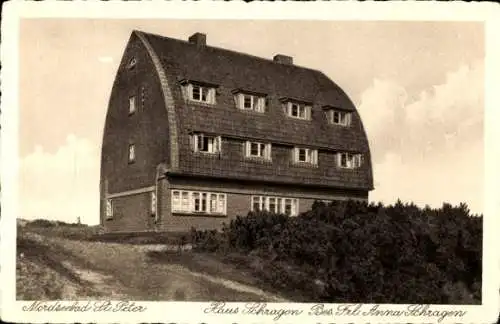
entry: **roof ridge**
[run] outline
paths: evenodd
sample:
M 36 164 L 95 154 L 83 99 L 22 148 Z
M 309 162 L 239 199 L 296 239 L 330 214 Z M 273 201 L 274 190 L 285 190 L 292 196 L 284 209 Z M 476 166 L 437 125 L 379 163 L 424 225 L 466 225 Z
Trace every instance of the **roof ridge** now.
M 323 73 L 321 70 L 315 69 L 295 64 L 284 64 L 276 62 L 272 59 L 267 58 L 230 49 L 214 46 L 209 45 L 205 45 L 205 47 L 217 50 L 248 57 L 250 58 L 257 59 L 268 62 L 268 63 L 272 63 L 276 65 L 289 67 L 306 70 L 316 73 Z M 134 30 L 133 32 L 138 32 L 150 36 L 169 40 L 174 41 L 185 44 L 191 44 L 190 42 L 182 39 L 170 37 L 162 35 L 138 30 Z

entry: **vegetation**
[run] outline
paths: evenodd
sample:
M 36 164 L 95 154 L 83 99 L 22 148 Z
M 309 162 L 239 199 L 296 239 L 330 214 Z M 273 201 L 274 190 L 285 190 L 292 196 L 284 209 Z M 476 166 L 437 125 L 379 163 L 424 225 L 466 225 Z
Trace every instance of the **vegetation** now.
M 227 256 L 232 256 L 233 260 L 252 270 L 254 275 L 273 287 L 306 301 L 329 302 L 467 304 L 477 304 L 481 302 L 482 244 L 482 216 L 471 215 L 466 205 L 453 206 L 446 204 L 437 209 L 419 207 L 398 201 L 395 205 L 387 206 L 349 201 L 326 204 L 316 201 L 311 210 L 296 217 L 291 217 L 263 212 L 250 213 L 245 217 L 238 217 L 223 227 L 222 231 L 191 231 L 195 251 L 215 252 Z
M 103 233 L 101 226 L 89 226 L 84 224 L 74 223 L 67 223 L 60 221 L 55 221 L 43 219 L 37 219 L 32 221 L 26 221 L 24 227 L 29 230 L 48 237 L 55 237 L 79 241 L 105 242 L 110 243 L 143 244 L 166 244 L 180 246 L 189 243 L 190 234 L 186 232 L 167 233 L 163 232 L 123 232 L 113 233 L 115 232 Z M 19 229 L 24 226 L 18 226 Z

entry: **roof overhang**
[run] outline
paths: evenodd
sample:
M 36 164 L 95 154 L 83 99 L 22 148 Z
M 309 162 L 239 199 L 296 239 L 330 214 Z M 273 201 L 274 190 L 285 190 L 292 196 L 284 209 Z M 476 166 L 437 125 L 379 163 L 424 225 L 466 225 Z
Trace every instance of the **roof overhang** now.
M 237 88 L 230 91 L 234 94 L 242 93 L 245 94 L 260 96 L 266 96 L 269 94 L 260 91 L 245 89 L 241 88 Z
M 248 183 L 253 183 L 275 185 L 285 185 L 287 186 L 294 185 L 294 188 L 301 187 L 306 188 L 329 189 L 343 190 L 360 191 L 358 192 L 366 191 L 370 191 L 374 189 L 373 187 L 356 187 L 328 185 L 323 184 L 305 183 L 298 183 L 294 181 L 273 180 L 267 179 L 249 179 L 245 177 L 236 177 L 216 176 L 210 175 L 198 174 L 187 172 L 178 171 L 170 170 L 166 170 L 165 175 L 171 177 L 188 178 L 209 179 L 227 181 L 236 181 L 241 184 Z
M 285 97 L 281 97 L 280 96 L 279 101 L 283 103 L 288 102 L 290 102 L 302 104 L 311 105 L 313 104 L 313 100 L 303 99 L 303 98 Z
M 184 79 L 179 80 L 179 83 L 182 85 L 193 84 L 197 85 L 210 87 L 214 88 L 218 88 L 219 86 L 219 84 L 214 83 L 201 80 L 189 79 L 184 78 Z
M 346 111 L 350 112 L 354 110 L 348 108 L 336 106 L 334 105 L 323 105 L 322 108 L 324 110 L 335 110 Z

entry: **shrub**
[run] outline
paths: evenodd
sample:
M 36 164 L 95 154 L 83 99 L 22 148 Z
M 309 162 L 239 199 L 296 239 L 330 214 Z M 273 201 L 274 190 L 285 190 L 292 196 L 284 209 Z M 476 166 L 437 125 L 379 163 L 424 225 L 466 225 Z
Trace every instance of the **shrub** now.
M 314 301 L 334 302 L 397 303 L 463 303 L 480 302 L 481 272 L 482 216 L 473 217 L 464 203 L 454 207 L 446 203 L 440 208 L 420 208 L 413 204 L 405 204 L 400 201 L 390 206 L 351 201 L 337 201 L 329 204 L 315 201 L 311 210 L 296 217 L 291 217 L 264 212 L 250 213 L 245 217 L 238 216 L 220 231 L 197 231 L 193 229 L 191 235 L 197 249 L 213 252 L 236 252 L 255 255 L 265 259 L 264 268 L 257 273 L 263 280 L 278 288 L 297 289 Z

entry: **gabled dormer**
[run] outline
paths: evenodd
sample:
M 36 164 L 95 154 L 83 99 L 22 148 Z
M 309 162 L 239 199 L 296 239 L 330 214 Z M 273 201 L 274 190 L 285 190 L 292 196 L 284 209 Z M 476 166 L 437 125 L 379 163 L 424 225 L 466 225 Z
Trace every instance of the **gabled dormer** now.
M 184 79 L 180 81 L 182 88 L 182 92 L 185 100 L 187 101 L 205 104 L 214 105 L 216 104 L 216 90 L 218 85 L 211 83 L 200 81 Z
M 325 113 L 328 123 L 328 124 L 341 126 L 345 127 L 349 127 L 351 125 L 352 119 L 352 112 L 348 110 L 332 106 L 326 105 L 328 106 L 323 106 L 323 109 Z
M 266 109 L 266 95 L 264 94 L 246 90 L 242 89 L 236 89 L 232 91 L 234 96 L 235 104 L 237 108 L 245 111 L 252 111 L 262 113 L 264 113 Z
M 292 118 L 304 120 L 311 120 L 312 103 L 288 97 L 284 97 L 280 99 L 282 104 L 283 110 L 286 116 Z

